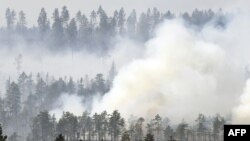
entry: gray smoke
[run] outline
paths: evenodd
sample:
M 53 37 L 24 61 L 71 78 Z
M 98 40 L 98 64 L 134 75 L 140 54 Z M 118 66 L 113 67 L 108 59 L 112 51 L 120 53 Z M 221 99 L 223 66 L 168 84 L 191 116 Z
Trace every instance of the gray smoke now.
M 114 85 L 110 92 L 106 94 L 102 100 L 95 103 L 93 112 L 105 110 L 111 111 L 117 109 L 125 116 L 134 115 L 148 117 L 152 117 L 157 114 L 169 117 L 175 121 L 180 121 L 183 117 L 189 121 L 195 117 L 199 113 L 203 113 L 209 115 L 219 113 L 223 115 L 230 115 L 233 108 L 237 105 L 240 95 L 244 89 L 245 77 L 245 68 L 248 64 L 249 58 L 249 41 L 247 37 L 250 32 L 249 26 L 250 18 L 242 13 L 236 13 L 232 18 L 226 29 L 216 28 L 213 24 L 205 26 L 203 30 L 198 32 L 186 27 L 181 20 L 167 21 L 159 27 L 156 33 L 156 37 L 149 41 L 146 45 L 146 52 L 143 58 L 135 60 L 120 70 L 114 81 Z M 249 105 L 245 105 L 245 109 L 250 109 Z

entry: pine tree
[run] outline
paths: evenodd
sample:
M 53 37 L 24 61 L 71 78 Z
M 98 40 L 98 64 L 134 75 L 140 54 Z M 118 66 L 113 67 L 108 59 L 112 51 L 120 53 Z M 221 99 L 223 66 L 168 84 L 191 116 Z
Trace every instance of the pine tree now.
M 37 21 L 38 25 L 39 32 L 42 38 L 44 37 L 47 32 L 48 32 L 50 27 L 48 17 L 47 19 L 47 14 L 44 8 L 42 8 Z
M 112 35 L 116 35 L 117 31 L 118 19 L 119 18 L 118 15 L 119 15 L 117 10 L 115 10 L 113 14 L 113 16 L 111 20 L 111 31 Z
M 196 120 L 196 121 L 198 125 L 198 130 L 197 128 L 198 132 L 204 132 L 206 130 L 206 126 L 205 125 L 206 119 L 204 115 L 203 114 L 199 114 L 197 119 Z
M 60 134 L 56 137 L 55 141 L 65 141 L 65 140 L 62 134 Z
M 8 88 L 7 91 L 7 103 L 8 111 L 11 117 L 13 117 L 17 118 L 17 117 L 21 110 L 21 95 L 19 87 L 15 82 L 12 82 Z
M 7 140 L 7 136 L 5 135 L 3 135 L 3 131 L 0 123 L 0 141 L 6 141 Z
M 92 32 L 92 28 L 87 17 L 83 14 L 79 13 L 81 11 L 79 11 L 77 15 L 77 20 L 79 27 L 78 39 L 80 40 L 80 44 L 81 43 L 87 44 L 90 43 L 90 39 Z
M 137 17 L 135 9 L 134 9 L 127 19 L 127 30 L 129 31 L 127 31 L 130 37 L 133 37 L 131 38 L 135 37 L 136 31 Z
M 19 15 L 17 25 L 17 30 L 20 34 L 24 34 L 25 33 L 27 29 L 26 25 L 27 25 L 25 14 L 23 11 L 20 11 L 18 17 Z
M 100 20 L 99 25 L 99 33 L 100 39 L 99 37 L 100 42 L 108 40 L 107 39 L 108 32 L 110 27 L 109 26 L 108 17 L 106 13 L 102 8 L 101 6 L 100 6 L 97 13 L 99 16 L 99 22 Z
M 153 18 L 153 29 L 157 28 L 156 27 L 160 22 L 160 13 L 157 8 L 154 8 L 153 11 L 152 20 Z
M 112 137 L 114 141 L 118 141 L 118 137 L 121 133 L 121 131 L 123 128 L 125 124 L 125 122 L 123 118 L 121 117 L 120 113 L 116 110 L 114 111 L 113 112 L 110 118 L 109 119 L 109 126 L 111 135 L 111 139 Z
M 170 20 L 174 18 L 175 18 L 175 16 L 172 12 L 171 14 L 171 11 L 168 10 L 163 16 L 164 19 L 166 19 Z M 187 14 L 187 13 L 186 12 L 186 14 Z
M 122 136 L 121 141 L 130 141 L 130 137 L 128 132 L 126 132 L 128 131 L 124 132 Z
M 154 136 L 152 134 L 148 133 L 145 138 L 144 141 L 154 141 Z
M 134 128 L 135 132 L 135 140 L 138 141 L 142 141 L 143 139 L 143 126 L 142 128 L 143 124 L 144 120 L 145 122 L 144 118 L 140 117 L 137 121 L 135 125 L 135 130 Z
M 180 141 L 184 141 L 185 139 L 185 131 L 188 126 L 188 125 L 184 120 L 177 126 L 176 133 L 178 134 Z
M 94 91 L 98 93 L 104 94 L 106 92 L 105 81 L 103 77 L 103 74 L 97 74 L 95 78 L 95 82 L 93 84 Z
M 33 119 L 32 126 L 32 130 L 31 128 L 33 139 L 34 140 L 40 141 L 49 140 L 53 138 L 53 127 L 52 118 L 48 112 L 49 111 L 43 111 L 45 112 L 41 112 Z
M 97 20 L 96 17 L 97 19 L 97 13 L 93 10 L 90 15 L 90 24 L 92 28 L 94 28 L 96 24 Z
M 84 96 L 85 92 L 83 81 L 83 78 L 80 78 L 80 82 L 79 80 L 78 85 L 77 94 L 81 96 Z
M 146 14 L 144 13 L 143 12 L 140 16 L 137 28 L 137 38 L 138 36 L 140 40 L 145 41 L 149 38 L 149 32 L 150 34 L 149 29 L 149 22 Z
M 79 122 L 82 135 L 83 139 L 83 141 L 87 140 L 85 139 L 87 131 L 88 131 L 88 130 L 87 126 L 88 128 L 87 124 L 88 126 L 88 121 L 89 113 L 86 111 L 85 110 L 80 118 L 80 121 Z
M 64 30 L 62 20 L 60 18 L 58 9 L 55 9 L 53 15 L 53 19 L 54 21 L 52 25 L 52 36 L 54 39 L 54 41 L 53 41 L 55 45 L 63 45 L 64 34 Z
M 77 33 L 77 27 L 75 19 L 73 18 L 70 22 L 68 26 L 67 27 L 67 37 L 70 44 L 70 45 L 74 45 L 76 43 Z
M 39 100 L 38 103 L 42 103 L 44 100 L 48 92 L 47 84 L 45 82 L 42 78 L 39 78 L 38 82 L 36 83 L 35 90 L 35 94 Z
M 60 18 L 64 28 L 67 27 L 69 19 L 70 19 L 69 12 L 66 6 L 63 6 L 61 14 L 61 17 Z
M 7 29 L 10 31 L 14 29 L 14 25 L 16 20 L 16 14 L 14 10 L 11 11 L 8 7 L 6 10 L 5 16 L 7 24 Z
M 77 131 L 77 123 L 78 125 L 77 117 L 73 115 L 73 114 L 69 112 L 64 112 L 62 116 L 57 125 L 57 130 L 58 132 L 64 134 L 66 138 L 66 139 L 75 140 L 75 136 Z
M 4 128 L 7 123 L 7 118 L 4 104 L 4 98 L 3 100 L 0 96 L 0 124 L 1 122 Z
M 41 129 L 42 140 L 48 140 L 53 137 L 50 136 L 53 130 L 52 118 L 48 112 L 49 111 L 44 111 L 46 112 L 41 112 L 39 116 L 41 128 L 42 130 Z
M 164 133 L 165 140 L 168 140 L 173 134 L 173 130 L 169 125 L 165 128 Z
M 119 33 L 122 35 L 124 32 L 125 16 L 125 13 L 123 8 L 121 8 L 118 15 L 118 21 Z

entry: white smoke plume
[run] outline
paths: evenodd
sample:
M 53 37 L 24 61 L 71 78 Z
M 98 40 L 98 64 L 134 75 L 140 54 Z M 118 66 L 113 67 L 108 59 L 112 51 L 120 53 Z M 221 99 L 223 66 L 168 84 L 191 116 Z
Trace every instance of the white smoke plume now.
M 233 109 L 233 119 L 232 117 L 233 121 L 231 122 L 235 123 L 240 124 L 249 124 L 250 122 L 250 111 L 249 113 L 250 109 L 250 80 L 248 80 L 246 84 L 246 87 L 244 93 L 241 95 L 240 100 L 240 105 Z
M 179 21 L 168 21 L 159 28 L 156 33 L 156 37 L 147 43 L 145 56 L 141 59 L 134 60 L 128 65 L 122 68 L 115 79 L 113 87 L 110 92 L 106 94 L 100 102 L 96 102 L 94 107 L 93 112 L 98 112 L 105 110 L 111 111 L 117 109 L 126 117 L 132 115 L 148 117 L 152 117 L 156 114 L 169 117 L 174 122 L 178 122 L 183 118 L 188 121 L 192 120 L 200 113 L 211 115 L 218 113 L 225 115 L 231 114 L 233 107 L 237 104 L 239 96 L 244 86 L 245 80 L 245 71 L 244 69 L 250 59 L 247 54 L 249 42 L 244 36 L 250 33 L 246 25 L 242 19 L 249 24 L 249 19 L 245 19 L 241 17 L 237 17 L 232 20 L 225 29 L 219 29 L 208 25 L 200 33 L 185 27 L 183 23 Z M 245 109 L 250 109 L 248 104 Z
M 63 95 L 62 93 L 58 101 L 55 102 L 54 106 L 55 108 L 49 112 L 51 113 L 49 114 L 55 115 L 56 119 L 60 119 L 62 116 L 63 112 L 70 112 L 77 116 L 81 116 L 81 115 L 85 110 L 84 105 L 82 103 L 83 98 L 78 96 L 75 94 L 70 94 L 64 93 Z

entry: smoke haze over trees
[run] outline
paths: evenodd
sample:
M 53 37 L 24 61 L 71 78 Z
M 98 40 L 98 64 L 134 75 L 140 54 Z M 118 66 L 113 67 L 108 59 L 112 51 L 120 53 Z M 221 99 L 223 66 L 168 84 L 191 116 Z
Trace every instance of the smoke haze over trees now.
M 128 12 L 123 8 L 114 11 L 112 15 L 108 15 L 102 7 L 102 6 L 86 14 L 81 11 L 72 14 L 66 5 L 61 8 L 54 9 L 53 13 L 47 13 L 46 8 L 42 8 L 38 14 L 37 23 L 33 26 L 29 27 L 26 15 L 23 11 L 16 11 L 10 8 L 6 9 L 5 18 L 6 26 L 0 28 L 0 50 L 7 50 L 6 57 L 10 51 L 15 53 L 14 63 L 6 65 L 1 65 L 2 69 L 14 66 L 15 77 L 9 72 L 4 72 L 8 75 L 3 78 L 5 83 L 1 85 L 0 94 L 0 141 L 6 141 L 5 133 L 8 135 L 8 141 L 116 141 L 164 141 L 168 140 L 193 141 L 221 141 L 223 133 L 223 125 L 227 122 L 231 122 L 231 116 L 227 116 L 214 113 L 213 115 L 198 114 L 196 118 L 186 122 L 185 117 L 177 123 L 173 119 L 157 114 L 152 117 L 137 117 L 138 115 L 128 115 L 124 116 L 119 110 L 94 112 L 92 111 L 96 103 L 101 103 L 100 101 L 103 97 L 107 96 L 114 86 L 116 76 L 119 74 L 118 62 L 128 59 L 135 60 L 137 55 L 144 59 L 139 55 L 145 48 L 140 49 L 141 45 L 131 51 L 129 42 L 140 45 L 146 43 L 156 36 L 155 30 L 164 23 L 170 23 L 171 21 L 180 20 L 184 27 L 199 33 L 202 32 L 205 26 L 210 25 L 216 29 L 223 30 L 227 28 L 231 15 L 223 12 L 221 8 L 217 11 L 195 9 L 189 13 L 188 12 L 177 14 L 170 11 L 160 11 L 156 8 L 148 9 L 144 12 L 138 14 L 135 8 L 132 12 Z M 50 56 L 47 63 L 42 64 L 39 59 L 35 61 L 34 65 L 28 61 L 31 68 L 23 66 L 27 54 L 33 54 L 35 56 L 39 56 L 45 49 Z M 73 76 L 66 74 L 62 74 L 56 69 L 56 75 L 49 72 L 34 71 L 38 63 L 46 68 L 54 67 L 57 68 L 62 72 L 69 70 L 73 73 L 77 71 L 81 71 L 81 76 Z M 102 66 L 98 68 L 94 64 L 97 60 L 88 58 L 87 54 L 91 54 L 101 62 Z M 210 68 L 203 64 L 198 65 L 205 68 L 194 72 L 205 71 L 209 71 Z M 93 75 L 83 72 L 91 67 L 94 67 Z M 80 62 L 87 61 L 87 65 L 83 65 L 76 61 L 76 57 Z M 149 76 L 153 87 L 155 83 L 149 73 L 146 75 Z M 58 63 L 69 64 L 67 67 L 61 67 Z M 60 53 L 59 62 L 55 61 L 50 58 L 57 58 Z M 120 61 L 113 56 L 114 54 L 121 57 Z M 108 55 L 109 59 L 107 64 L 103 63 Z M 126 78 L 132 81 L 135 79 L 127 75 Z M 126 104 L 125 97 L 120 104 L 122 105 Z M 20 49 L 28 53 L 24 54 L 18 52 Z M 131 89 L 136 86 L 127 83 Z M 215 56 L 215 63 L 219 57 Z M 48 65 L 48 62 L 52 62 L 52 65 Z M 137 97 L 131 97 L 135 101 Z M 133 107 L 132 111 L 139 107 Z M 70 62 L 65 61 L 66 57 Z
M 153 8 L 139 14 L 134 10 L 128 14 L 123 8 L 113 11 L 113 15 L 109 16 L 101 6 L 96 10 L 94 10 L 89 13 L 83 13 L 79 11 L 76 13 L 70 13 L 68 8 L 65 6 L 60 9 L 55 8 L 53 13 L 47 13 L 45 8 L 42 8 L 37 18 L 37 24 L 31 27 L 27 27 L 26 14 L 22 11 L 16 11 L 13 9 L 7 8 L 5 14 L 6 24 L 6 28 L 1 27 L 0 34 L 0 41 L 2 46 L 14 47 L 21 42 L 21 43 L 29 45 L 39 45 L 56 52 L 68 49 L 76 51 L 84 49 L 85 50 L 96 53 L 104 53 L 113 48 L 117 36 L 130 39 L 141 42 L 144 42 L 154 36 L 154 31 L 157 26 L 165 20 L 169 20 L 181 17 L 189 24 L 198 29 L 202 28 L 205 25 L 215 20 L 216 26 L 224 28 L 227 18 L 221 9 L 215 12 L 211 10 L 200 10 L 196 9 L 191 13 L 185 13 L 178 15 L 175 14 L 170 11 L 165 12 L 157 10 L 157 8 Z

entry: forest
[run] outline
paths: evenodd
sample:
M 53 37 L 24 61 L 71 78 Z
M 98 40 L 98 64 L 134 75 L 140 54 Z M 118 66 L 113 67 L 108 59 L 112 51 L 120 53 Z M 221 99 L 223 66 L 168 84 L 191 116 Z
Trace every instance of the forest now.
M 113 47 L 117 37 L 128 38 L 138 42 L 144 42 L 153 37 L 154 35 L 154 31 L 161 22 L 168 20 L 172 20 L 178 18 L 182 18 L 187 24 L 189 26 L 199 31 L 205 24 L 214 24 L 215 27 L 221 28 L 225 27 L 229 16 L 220 9 L 215 12 L 211 9 L 207 10 L 200 10 L 196 9 L 190 13 L 187 12 L 177 15 L 171 12 L 172 11 L 161 12 L 156 8 L 149 9 L 145 12 L 143 12 L 138 15 L 135 9 L 130 13 L 126 13 L 123 8 L 114 11 L 112 16 L 108 16 L 105 11 L 100 5 L 97 10 L 93 10 L 90 14 L 79 11 L 75 14 L 71 14 L 65 5 L 61 10 L 55 9 L 52 15 L 47 14 L 46 9 L 42 8 L 37 19 L 37 24 L 27 28 L 27 23 L 25 13 L 22 11 L 17 12 L 9 8 L 7 9 L 5 15 L 6 21 L 6 27 L 2 27 L 0 30 L 0 41 L 3 46 L 15 47 L 19 43 L 30 45 L 40 45 L 49 49 L 54 52 L 58 52 L 62 50 L 73 50 L 77 51 L 83 49 L 93 53 L 98 53 L 100 54 L 108 52 Z
M 7 97 L 0 99 L 0 117 L 1 125 L 9 135 L 7 139 L 10 141 L 19 141 L 23 140 L 32 141 L 50 141 L 57 140 L 57 137 L 61 135 L 60 141 L 74 141 L 78 140 L 87 141 L 100 140 L 105 141 L 119 141 L 117 140 L 127 141 L 131 140 L 136 141 L 154 141 L 162 141 L 174 139 L 185 141 L 218 141 L 222 140 L 223 132 L 223 126 L 226 122 L 224 118 L 218 114 L 212 117 L 199 114 L 195 120 L 193 125 L 186 122 L 184 118 L 179 124 L 171 124 L 171 120 L 166 117 L 162 117 L 158 114 L 150 120 L 147 120 L 142 117 L 131 116 L 129 119 L 124 119 L 119 112 L 116 110 L 111 113 L 104 111 L 101 113 L 95 113 L 92 115 L 87 111 L 83 112 L 81 116 L 77 116 L 69 111 L 65 111 L 59 119 L 56 119 L 55 115 L 51 115 L 48 111 L 53 110 L 53 103 L 58 100 L 61 94 L 66 93 L 73 95 L 77 95 L 84 98 L 82 103 L 88 105 L 90 111 L 91 107 L 89 104 L 93 98 L 97 93 L 104 94 L 108 91 L 112 85 L 112 80 L 115 70 L 115 65 L 112 65 L 110 72 L 109 79 L 105 80 L 103 74 L 97 74 L 95 78 L 89 80 L 87 75 L 84 79 L 81 78 L 75 82 L 72 78 L 60 78 L 56 80 L 48 74 L 44 78 L 37 73 L 36 78 L 34 81 L 32 75 L 33 74 L 27 75 L 23 72 L 18 79 L 17 82 L 8 80 L 6 83 L 6 96 Z
M 69 76 L 62 76 L 57 78 L 49 74 L 18 72 L 18 78 L 6 80 L 5 90 L 1 91 L 3 95 L 0 99 L 0 141 L 121 141 L 190 141 L 223 141 L 223 125 L 228 121 L 218 114 L 211 116 L 207 116 L 201 113 L 191 123 L 185 122 L 185 116 L 179 124 L 171 123 L 171 119 L 167 117 L 162 117 L 158 114 L 153 117 L 138 117 L 132 114 L 130 119 L 124 119 L 117 109 L 110 113 L 104 111 L 100 113 L 91 113 L 94 99 L 97 95 L 103 97 L 112 87 L 114 78 L 117 73 L 115 62 L 111 64 L 110 70 L 107 76 L 101 73 L 97 73 L 95 77 L 91 78 L 86 74 L 85 76 L 75 79 Z M 172 11 L 162 12 L 158 11 L 157 8 L 149 9 L 145 12 L 138 14 L 135 9 L 130 13 L 126 13 L 123 8 L 114 11 L 112 16 L 108 16 L 105 11 L 101 6 L 98 9 L 86 14 L 80 11 L 75 14 L 71 14 L 65 5 L 62 9 L 55 9 L 52 15 L 47 14 L 46 9 L 42 8 L 38 16 L 36 25 L 28 28 L 25 13 L 22 11 L 18 11 L 8 8 L 5 13 L 6 23 L 6 27 L 0 27 L 0 42 L 2 47 L 13 49 L 19 44 L 23 44 L 29 47 L 36 46 L 48 49 L 54 53 L 58 53 L 69 50 L 76 52 L 83 50 L 95 54 L 105 54 L 112 50 L 117 38 L 121 37 L 144 43 L 154 36 L 154 30 L 162 23 L 178 18 L 182 19 L 186 26 L 198 31 L 208 24 L 214 24 L 215 28 L 224 29 L 230 17 L 220 9 L 215 12 L 212 10 L 200 10 L 196 9 L 190 13 L 186 12 L 178 15 L 171 12 Z M 49 112 L 56 107 L 55 103 L 63 94 L 74 95 L 82 98 L 82 103 L 87 110 L 80 116 L 75 115 L 70 111 L 64 111 L 59 119 Z

